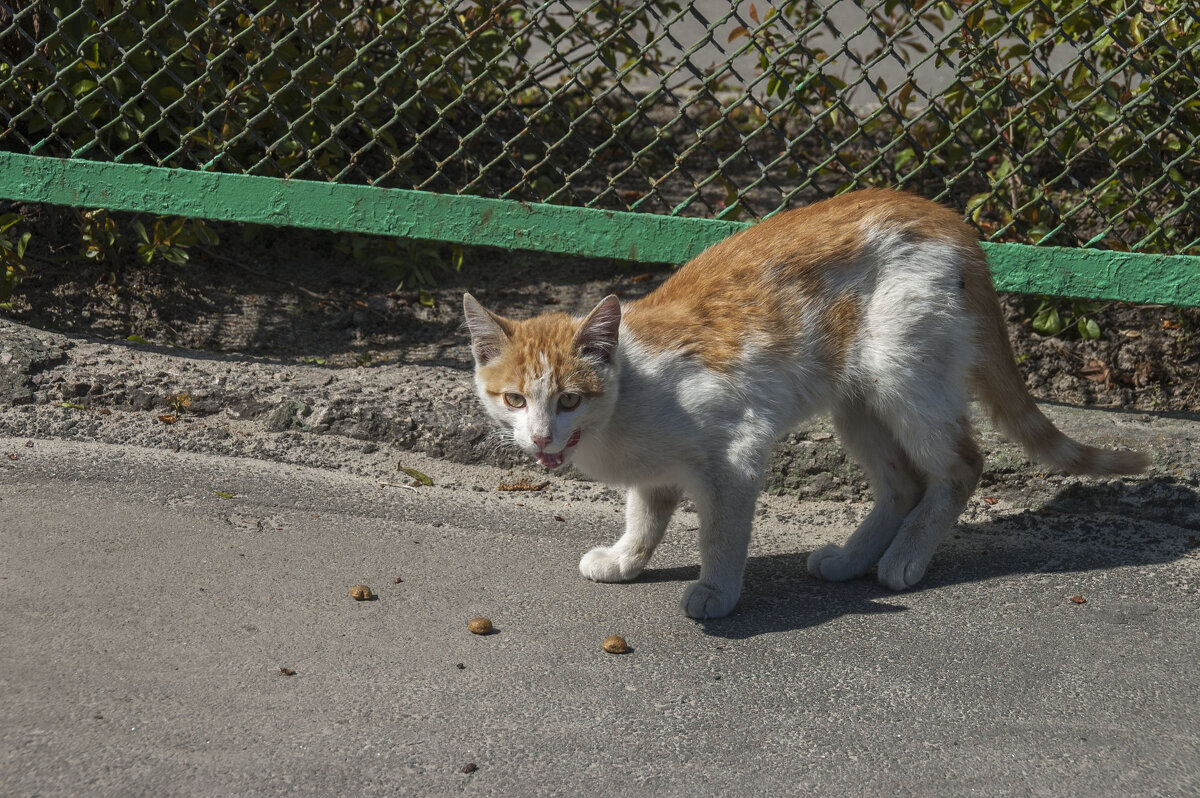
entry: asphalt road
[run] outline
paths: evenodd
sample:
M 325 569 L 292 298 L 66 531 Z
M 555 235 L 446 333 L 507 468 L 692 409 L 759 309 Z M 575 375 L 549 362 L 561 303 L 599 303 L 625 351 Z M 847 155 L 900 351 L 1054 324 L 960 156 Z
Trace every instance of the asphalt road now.
M 404 456 L 433 479 L 432 487 L 396 487 L 394 472 L 376 478 L 277 462 L 88 442 L 0 437 L 0 792 L 6 795 L 593 795 L 632 792 L 660 795 L 1183 795 L 1200 793 L 1200 531 L 1136 517 L 1104 502 L 1086 512 L 1030 511 L 1001 496 L 994 504 L 977 501 L 918 589 L 896 595 L 867 580 L 820 584 L 802 568 L 807 551 L 847 533 L 866 505 L 763 497 L 743 602 L 731 617 L 701 625 L 680 615 L 677 599 L 697 572 L 692 513 L 680 512 L 650 572 L 631 585 L 593 585 L 577 575 L 576 560 L 589 546 L 612 539 L 622 518 L 613 494 L 598 486 L 558 478 L 541 492 L 498 492 L 505 471 Z M 633 652 L 612 656 L 599 646 L 610 633 L 624 635 Z M 490 616 L 497 632 L 480 638 L 465 628 L 473 616 Z M 371 586 L 378 600 L 356 603 L 346 592 L 358 582 Z

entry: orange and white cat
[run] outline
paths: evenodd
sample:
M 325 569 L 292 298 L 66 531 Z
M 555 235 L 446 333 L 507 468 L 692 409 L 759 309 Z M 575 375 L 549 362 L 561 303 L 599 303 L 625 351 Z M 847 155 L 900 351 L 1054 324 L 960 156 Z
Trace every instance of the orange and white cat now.
M 516 322 L 490 313 L 468 294 L 463 302 L 476 362 L 475 383 L 484 406 L 515 444 L 552 470 L 571 463 L 590 477 L 628 487 L 624 534 L 612 546 L 593 548 L 579 562 L 584 577 L 603 582 L 631 580 L 644 570 L 682 496 L 689 495 L 699 512 L 700 577 L 683 593 L 682 610 L 694 619 L 726 616 L 739 600 L 755 504 L 774 441 L 819 411 L 830 411 L 844 447 L 857 459 L 871 483 L 877 504 L 844 545 L 822 547 L 807 558 L 810 573 L 825 580 L 854 579 L 876 565 L 879 582 L 895 590 L 911 587 L 921 579 L 937 546 L 963 510 L 981 475 L 982 460 L 969 420 L 968 403 L 973 392 L 989 409 L 1000 430 L 1022 444 L 1031 457 L 1067 473 L 1099 475 L 1137 472 L 1148 464 L 1142 453 L 1096 449 L 1065 437 L 1035 406 L 1017 368 L 983 252 L 972 231 L 956 214 L 934 203 L 892 190 L 862 190 L 777 215 L 707 249 L 645 298 L 624 305 L 610 295 L 582 319 L 555 312 Z

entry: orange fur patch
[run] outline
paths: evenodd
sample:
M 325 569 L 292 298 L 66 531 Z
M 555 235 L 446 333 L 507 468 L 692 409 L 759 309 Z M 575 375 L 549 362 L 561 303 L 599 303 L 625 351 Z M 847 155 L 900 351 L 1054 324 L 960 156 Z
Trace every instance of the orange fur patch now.
M 574 346 L 574 337 L 579 327 L 579 321 L 563 313 L 550 313 L 522 321 L 504 319 L 509 339 L 500 356 L 479 370 L 489 394 L 498 395 L 507 391 L 516 391 L 527 396 L 535 382 L 549 374 L 550 390 L 555 393 L 562 392 L 578 393 L 584 396 L 595 396 L 603 393 L 603 384 L 592 363 L 579 355 Z
M 825 315 L 825 324 L 826 356 L 831 372 L 840 373 L 845 363 L 851 344 L 861 325 L 861 302 L 859 296 L 846 292 L 834 299 Z
M 880 189 L 868 189 L 842 195 L 772 217 L 709 248 L 680 269 L 656 291 L 627 308 L 624 321 L 640 340 L 655 348 L 695 355 L 710 369 L 727 374 L 746 345 L 753 345 L 784 356 L 793 349 L 801 318 L 811 316 L 825 345 L 825 360 L 838 370 L 861 324 L 861 305 L 855 293 L 834 292 L 839 271 L 855 263 L 865 244 L 868 224 L 881 228 L 901 229 L 917 238 L 944 240 L 978 251 L 974 232 L 953 212 L 937 204 L 906 193 Z

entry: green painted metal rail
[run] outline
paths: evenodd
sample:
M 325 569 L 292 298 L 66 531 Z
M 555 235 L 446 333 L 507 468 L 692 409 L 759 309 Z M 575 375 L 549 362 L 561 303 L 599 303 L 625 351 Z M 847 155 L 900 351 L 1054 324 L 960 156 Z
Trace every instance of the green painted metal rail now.
M 0 151 L 0 198 L 75 206 L 395 236 L 651 262 L 680 263 L 744 227 L 747 223 L 561 206 L 397 189 L 41 157 Z M 984 243 L 998 289 L 1016 292 L 1200 307 L 1200 256 L 1177 256 L 1013 244 Z

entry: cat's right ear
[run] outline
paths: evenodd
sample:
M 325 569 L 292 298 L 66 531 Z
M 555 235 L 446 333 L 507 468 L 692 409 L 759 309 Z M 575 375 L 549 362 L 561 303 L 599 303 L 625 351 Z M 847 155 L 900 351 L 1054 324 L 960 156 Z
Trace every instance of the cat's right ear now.
M 598 358 L 602 362 L 607 363 L 611 361 L 617 346 L 621 316 L 621 305 L 617 296 L 609 295 L 596 306 L 582 322 L 575 338 L 575 346 L 584 353 Z
M 476 363 L 482 367 L 500 355 L 509 342 L 510 323 L 505 319 L 492 313 L 486 309 L 469 293 L 463 293 L 464 318 L 472 338 L 472 348 Z

